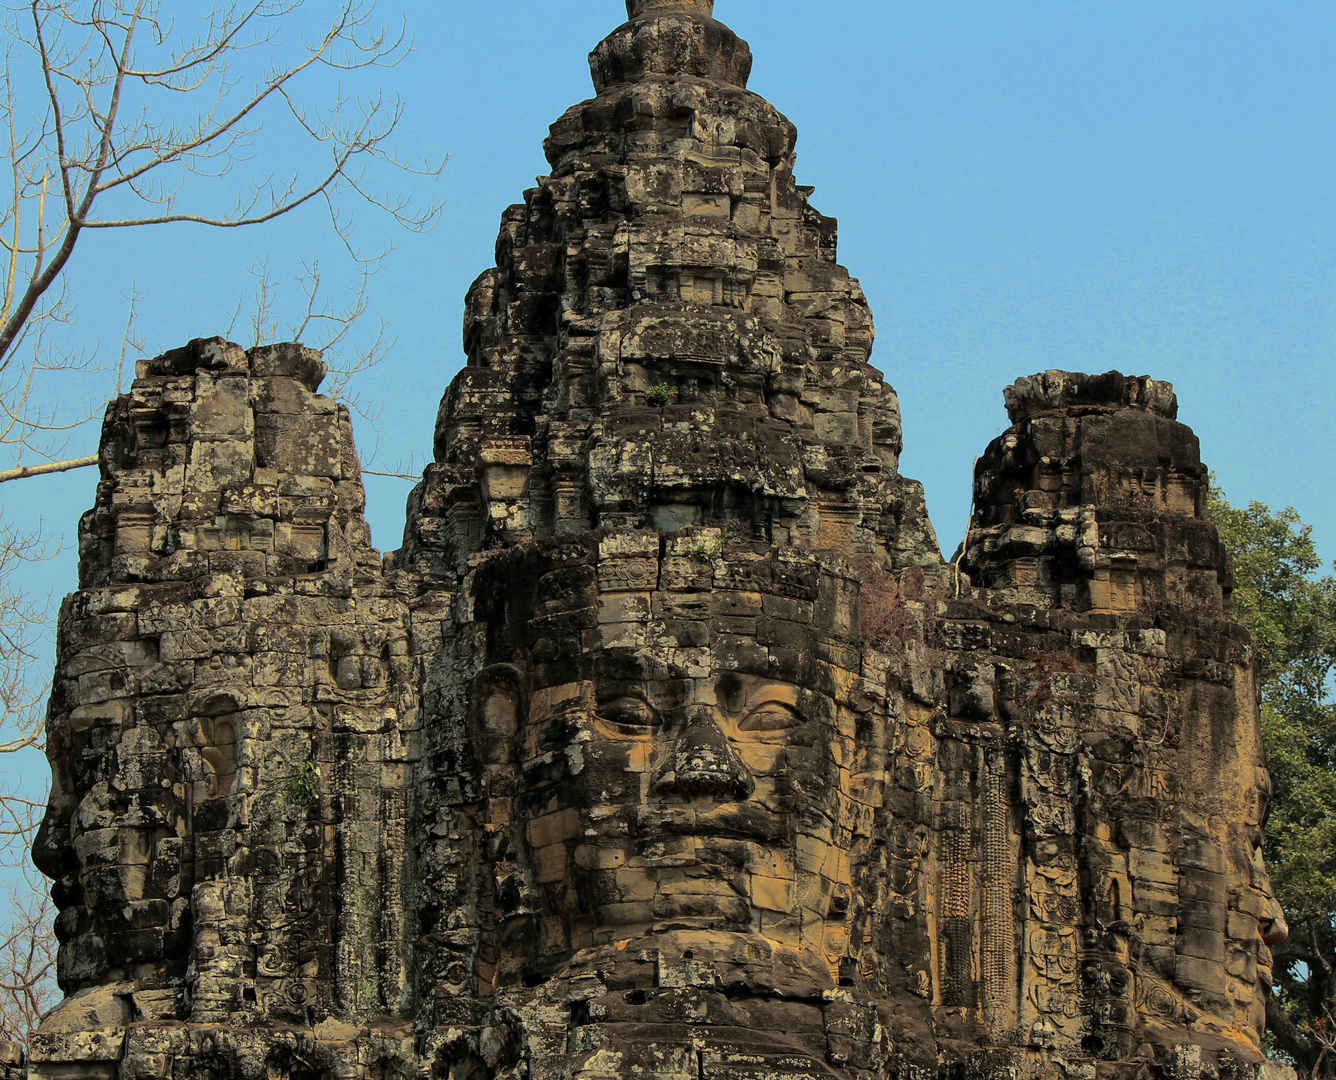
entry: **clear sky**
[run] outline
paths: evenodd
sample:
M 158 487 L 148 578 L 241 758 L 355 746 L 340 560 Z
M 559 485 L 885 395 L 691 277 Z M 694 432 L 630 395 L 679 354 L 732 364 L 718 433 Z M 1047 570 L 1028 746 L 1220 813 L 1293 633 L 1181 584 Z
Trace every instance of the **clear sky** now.
M 873 360 L 900 393 L 905 425 L 904 473 L 925 482 L 930 510 L 948 558 L 965 529 L 972 460 L 1007 423 L 1000 391 L 1016 377 L 1049 368 L 1146 374 L 1176 383 L 1182 412 L 1232 501 L 1294 505 L 1315 528 L 1325 560 L 1336 558 L 1336 198 L 1336 4 L 1306 0 L 987 0 L 718 0 L 715 14 L 751 42 L 756 59 L 752 85 L 799 125 L 798 182 L 816 186 L 815 206 L 840 219 L 840 259 L 863 282 L 880 330 Z M 402 6 L 418 48 L 400 67 L 378 74 L 406 105 L 401 145 L 412 153 L 451 156 L 434 194 L 445 201 L 440 223 L 429 236 L 405 236 L 372 286 L 372 309 L 398 338 L 390 358 L 360 383 L 363 394 L 380 402 L 378 431 L 359 423 L 359 446 L 382 467 L 429 453 L 437 400 L 459 366 L 463 292 L 490 262 L 500 214 L 546 167 L 539 145 L 549 123 L 592 91 L 584 54 L 625 16 L 621 0 L 414 0 Z M 187 226 L 140 236 L 96 236 L 77 253 L 71 278 L 82 343 L 118 341 L 131 280 L 143 296 L 139 323 L 150 353 L 225 329 L 252 262 L 266 257 L 273 275 L 286 278 L 302 254 L 335 260 L 315 211 L 266 230 L 217 235 Z M 65 536 L 67 552 L 42 577 L 57 595 L 72 587 L 74 525 L 93 499 L 93 471 L 0 489 L 6 518 Z M 397 547 L 408 483 L 372 479 L 369 514 L 378 546 Z M 387 233 L 373 214 L 357 212 L 368 247 Z M 255 155 L 282 161 L 280 139 L 260 136 Z M 72 450 L 92 451 L 94 426 Z M 382 0 L 381 12 L 394 18 L 401 5 Z

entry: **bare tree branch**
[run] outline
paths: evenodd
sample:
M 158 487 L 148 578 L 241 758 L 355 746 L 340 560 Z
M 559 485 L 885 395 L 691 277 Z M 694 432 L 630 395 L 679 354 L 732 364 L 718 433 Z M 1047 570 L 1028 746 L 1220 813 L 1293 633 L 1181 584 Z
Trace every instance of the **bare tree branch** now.
M 422 479 L 421 474 L 417 474 L 403 471 L 384 471 L 367 468 L 362 469 L 363 474 L 389 478 L 394 478 L 416 483 Z
M 98 464 L 98 454 L 83 457 L 64 460 L 33 466 L 24 466 L 8 470 L 0 470 L 0 483 L 37 476 L 63 472 Z
M 55 982 L 56 943 L 51 930 L 55 909 L 35 873 L 27 871 L 24 882 L 9 887 L 7 901 L 9 919 L 0 931 L 0 1038 L 19 1043 L 26 1043 L 28 1033 L 59 998 Z
M 398 227 L 425 231 L 441 209 L 380 192 L 385 172 L 436 177 L 444 165 L 403 160 L 391 148 L 403 107 L 371 81 L 358 88 L 352 82 L 401 61 L 413 47 L 402 27 L 378 25 L 374 0 L 4 0 L 0 4 L 8 35 L 0 97 L 0 213 L 0 484 L 95 465 L 76 440 L 143 345 L 136 332 L 140 296 L 133 283 L 116 282 L 129 306 L 119 348 L 59 347 L 75 315 L 67 274 L 87 232 L 100 229 L 107 244 L 117 231 L 185 223 L 234 230 L 273 221 L 303 208 L 324 213 L 357 272 L 346 303 L 333 299 L 319 263 L 302 266 L 297 293 L 282 293 L 260 261 L 254 342 L 274 339 L 281 298 L 297 311 L 292 337 L 308 335 L 334 359 L 329 389 L 359 409 L 346 381 L 380 360 L 389 344 L 382 326 L 369 347 L 349 349 L 349 331 L 367 312 L 367 283 L 386 252 L 364 253 L 353 241 L 348 203 L 365 203 Z M 26 789 L 0 790 L 0 865 L 22 868 L 30 877 L 0 896 L 0 1040 L 22 1041 L 55 997 L 52 905 L 26 857 L 45 804 Z M 41 750 L 51 625 L 46 599 L 24 595 L 15 572 L 25 563 L 48 556 L 46 544 L 0 517 L 0 755 Z M 314 12 L 319 21 L 307 39 L 287 31 Z M 266 157 L 257 153 L 262 129 Z
M 83 457 L 69 454 L 50 435 L 91 420 L 92 407 L 63 424 L 35 409 L 34 377 L 52 371 L 97 367 L 96 354 L 53 358 L 43 326 L 72 318 L 67 297 L 56 287 L 87 230 L 111 231 L 186 223 L 233 230 L 269 222 L 319 203 L 364 277 L 382 256 L 364 257 L 351 242 L 345 202 L 362 201 L 405 229 L 426 230 L 440 214 L 439 202 L 415 205 L 407 198 L 376 193 L 379 169 L 434 178 L 445 165 L 404 161 L 390 147 L 402 115 L 401 102 L 378 92 L 361 99 L 328 82 L 334 75 L 395 66 L 413 46 L 403 28 L 384 28 L 375 22 L 375 0 L 330 0 L 322 30 L 309 41 L 286 44 L 277 30 L 303 6 L 302 0 L 14 0 L 7 5 L 11 40 L 28 45 L 43 97 L 23 103 L 14 74 L 23 54 L 18 44 L 8 53 L 0 102 L 0 138 L 7 138 L 10 198 L 0 203 L 0 244 L 5 250 L 0 328 L 0 425 L 15 456 L 36 455 L 42 463 L 29 466 L 17 459 L 0 482 L 53 472 Z M 285 124 L 295 156 L 286 174 L 264 162 L 247 177 L 255 135 Z M 324 313 L 308 309 L 306 326 L 336 321 Z

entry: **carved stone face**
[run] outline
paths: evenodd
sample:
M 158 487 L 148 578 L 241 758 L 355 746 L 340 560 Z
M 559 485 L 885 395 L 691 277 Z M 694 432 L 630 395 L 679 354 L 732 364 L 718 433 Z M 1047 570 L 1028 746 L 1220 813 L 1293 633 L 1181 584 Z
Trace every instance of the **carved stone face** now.
M 1151 1014 L 1195 1026 L 1209 1027 L 1221 1021 L 1234 1030 L 1253 1033 L 1253 1041 L 1259 1040 L 1265 1025 L 1265 999 L 1270 991 L 1271 946 L 1284 941 L 1289 931 L 1269 881 L 1262 855 L 1258 828 L 1229 822 L 1217 836 L 1185 827 L 1182 843 L 1175 852 L 1178 879 L 1177 938 L 1172 979 L 1176 993 L 1166 997 L 1162 989 L 1152 1003 Z
M 1238 1028 L 1255 1030 L 1260 1036 L 1265 1026 L 1265 998 L 1271 992 L 1271 947 L 1285 942 L 1290 930 L 1275 895 L 1264 862 L 1261 827 L 1266 820 L 1271 794 L 1269 775 L 1260 760 L 1244 760 L 1239 763 L 1244 776 L 1241 786 L 1245 800 L 1243 813 L 1228 823 L 1226 855 L 1228 881 L 1225 968 L 1226 996 L 1232 1006 L 1232 1016 L 1228 1016 Z M 1249 771 L 1253 784 L 1245 784 Z
M 178 970 L 185 966 L 182 950 L 190 932 L 188 902 L 195 879 L 223 874 L 223 857 L 201 853 L 193 841 L 200 830 L 212 831 L 227 823 L 227 802 L 237 777 L 237 701 L 232 695 L 208 693 L 192 703 L 192 715 L 177 722 L 132 722 L 133 713 L 119 700 L 75 707 L 67 724 L 51 723 L 48 750 L 53 766 L 53 787 L 33 852 L 34 863 L 56 881 L 51 892 L 67 939 L 62 945 L 58 968 L 63 984 L 76 988 L 111 971 L 133 971 L 138 964 L 161 961 Z
M 493 669 L 481 679 L 480 717 L 491 777 L 490 827 L 508 831 L 515 857 L 509 868 L 498 868 L 499 895 L 513 894 L 517 911 L 539 909 L 540 917 L 503 919 L 499 982 L 522 978 L 528 964 L 581 962 L 608 950 L 651 949 L 661 963 L 705 958 L 720 961 L 721 977 L 768 984 L 834 985 L 851 955 L 851 930 L 861 917 L 858 883 L 884 778 L 881 744 L 885 721 L 870 698 L 851 704 L 859 673 L 817 658 L 824 635 L 816 625 L 792 622 L 778 663 L 761 653 L 741 654 L 723 622 L 702 623 L 694 645 L 683 647 L 679 630 L 645 619 L 643 647 L 596 647 L 567 660 Z M 514 789 L 501 789 L 503 765 L 510 766 Z
M 1172 890 L 1172 939 L 1160 928 L 1166 921 L 1150 913 L 1138 921 L 1140 1010 L 1150 1017 L 1192 1027 L 1239 1032 L 1255 1045 L 1260 1042 L 1271 978 L 1271 946 L 1284 941 L 1289 931 L 1265 869 L 1261 843 L 1271 788 L 1256 726 L 1245 721 L 1252 709 L 1251 684 L 1246 671 L 1238 671 L 1235 687 L 1197 685 L 1184 692 L 1184 727 L 1173 768 L 1179 780 L 1172 794 L 1179 799 L 1172 840 L 1165 846 L 1173 867 L 1160 888 Z M 1133 858 L 1143 863 L 1155 858 L 1153 851 L 1133 850 Z

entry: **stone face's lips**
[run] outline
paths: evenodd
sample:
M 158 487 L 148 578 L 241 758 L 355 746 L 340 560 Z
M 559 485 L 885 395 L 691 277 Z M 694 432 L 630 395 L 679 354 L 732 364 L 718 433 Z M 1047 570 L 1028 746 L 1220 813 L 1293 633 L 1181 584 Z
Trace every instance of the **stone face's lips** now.
M 766 845 L 783 844 L 792 838 L 792 827 L 787 816 L 744 804 L 725 804 L 711 810 L 697 810 L 693 808 L 640 808 L 633 818 L 632 835 L 639 838 L 670 835 L 752 841 Z

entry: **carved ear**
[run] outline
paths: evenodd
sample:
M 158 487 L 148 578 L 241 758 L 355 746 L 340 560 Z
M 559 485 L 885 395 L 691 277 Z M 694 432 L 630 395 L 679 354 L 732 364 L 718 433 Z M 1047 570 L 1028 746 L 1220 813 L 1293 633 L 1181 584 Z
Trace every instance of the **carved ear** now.
M 492 763 L 507 760 L 511 757 L 515 738 L 523 723 L 527 697 L 527 676 L 523 669 L 511 664 L 499 664 L 486 669 L 475 678 L 472 695 L 472 715 L 477 754 L 483 762 Z

